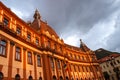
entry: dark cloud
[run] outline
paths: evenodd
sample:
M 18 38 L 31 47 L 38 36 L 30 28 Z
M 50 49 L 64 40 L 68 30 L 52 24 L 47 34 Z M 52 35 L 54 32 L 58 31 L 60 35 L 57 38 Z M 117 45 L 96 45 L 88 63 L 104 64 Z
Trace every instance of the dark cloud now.
M 33 15 L 36 8 L 39 10 L 43 20 L 47 20 L 48 24 L 57 32 L 60 37 L 64 38 L 64 39 L 66 43 L 69 39 L 75 39 L 77 40 L 81 38 L 82 38 L 87 42 L 89 46 L 93 46 L 91 48 L 93 49 L 94 46 L 94 50 L 95 49 L 99 47 L 102 47 L 106 48 L 110 50 L 116 50 L 120 46 L 118 42 L 119 38 L 118 33 L 119 35 L 119 28 L 114 28 L 117 29 L 113 32 L 112 28 L 107 30 L 111 30 L 106 33 L 104 30 L 105 29 L 109 28 L 110 25 L 107 25 L 111 23 L 107 23 L 112 21 L 105 21 L 109 19 L 114 13 L 115 15 L 113 16 L 117 16 L 120 14 L 115 14 L 116 13 L 120 11 L 120 1 L 118 0 L 36 0 L 21 0 L 15 1 L 17 0 L 11 0 L 11 2 L 8 0 L 3 0 L 3 1 L 8 7 L 13 8 L 17 11 L 21 11 L 19 12 L 23 13 L 22 18 L 27 21 L 28 20 L 33 20 Z M 103 28 L 103 30 L 100 26 L 104 23 L 105 25 L 106 23 L 106 28 Z M 107 33 L 108 34 L 110 35 L 106 37 L 106 40 L 103 39 Z M 99 40 L 95 42 L 94 43 L 94 39 Z M 79 42 L 74 44 L 78 46 Z M 113 28 L 114 25 L 110 27 Z M 71 40 L 70 44 L 73 41 Z M 97 34 L 95 33 L 100 32 Z M 117 21 L 115 20 L 114 20 L 115 22 Z M 116 25 L 118 24 L 117 22 Z M 100 40 L 101 42 L 98 41 Z M 103 45 L 106 44 L 105 46 Z M 111 18 L 110 20 L 112 20 Z M 96 47 L 97 45 L 98 47 Z M 92 31 L 93 30 L 95 31 Z M 112 32 L 114 33 L 111 33 Z M 99 36 L 101 37 L 98 37 Z M 112 38 L 114 39 L 111 39 Z M 102 42 L 103 41 L 105 42 Z M 99 45 L 101 46 L 98 46 Z

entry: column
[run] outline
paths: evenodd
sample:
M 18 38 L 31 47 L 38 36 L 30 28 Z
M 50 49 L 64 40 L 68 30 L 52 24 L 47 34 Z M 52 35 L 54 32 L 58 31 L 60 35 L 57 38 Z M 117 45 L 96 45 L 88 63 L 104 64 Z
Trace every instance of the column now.
M 58 80 L 59 80 L 59 76 L 58 65 L 57 66 L 58 63 L 56 58 L 55 60 L 55 64 L 57 76 Z
M 42 57 L 43 61 L 42 59 L 43 63 L 43 75 L 44 73 L 43 77 L 44 75 L 44 80 L 52 80 L 52 74 L 50 68 L 50 61 L 48 56 L 46 55 L 48 54 L 44 54 L 42 55 L 43 59 Z
M 37 80 L 37 68 L 36 61 L 37 63 L 36 57 L 37 59 L 36 54 L 35 52 L 34 54 L 34 71 L 35 75 L 34 73 L 35 79 L 36 80 Z
M 11 80 L 12 80 L 12 70 L 13 58 L 13 54 L 15 46 L 15 43 L 11 41 L 10 44 L 9 59 L 8 62 L 9 60 L 8 65 L 8 79 Z
M 23 48 L 23 80 L 26 80 L 26 53 L 27 55 L 26 51 L 27 52 L 25 48 Z

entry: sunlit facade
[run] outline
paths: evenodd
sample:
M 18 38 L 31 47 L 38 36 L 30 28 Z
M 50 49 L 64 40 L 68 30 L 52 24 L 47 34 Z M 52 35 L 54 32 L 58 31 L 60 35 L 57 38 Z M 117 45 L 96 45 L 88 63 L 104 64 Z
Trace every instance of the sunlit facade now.
M 104 80 L 98 63 L 97 62 L 96 57 L 93 51 L 91 50 L 81 41 L 80 47 L 75 47 L 64 43 L 64 40 L 60 39 L 59 37 L 53 29 L 45 22 L 41 20 L 41 17 L 38 11 L 36 9 L 34 16 L 33 15 L 34 19 L 32 22 L 27 22 L 27 23 L 22 20 L 14 13 L 1 2 L 0 3 L 0 80 L 50 80 Z

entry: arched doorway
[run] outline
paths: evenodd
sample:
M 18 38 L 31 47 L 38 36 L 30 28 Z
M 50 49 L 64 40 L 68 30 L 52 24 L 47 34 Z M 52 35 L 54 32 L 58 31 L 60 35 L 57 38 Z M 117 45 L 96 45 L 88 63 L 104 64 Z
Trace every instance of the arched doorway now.
M 64 77 L 60 76 L 60 80 L 63 80 L 63 78 Z
M 42 80 L 42 77 L 39 77 L 39 80 Z
M 15 80 L 20 80 L 20 76 L 21 75 L 17 74 L 16 73 Z
M 69 80 L 68 76 L 66 76 L 66 80 Z
M 29 76 L 29 80 L 33 80 L 32 76 Z
M 53 77 L 53 80 L 57 80 L 55 74 Z
M 0 72 L 0 80 L 4 79 L 2 78 L 4 77 L 2 72 Z

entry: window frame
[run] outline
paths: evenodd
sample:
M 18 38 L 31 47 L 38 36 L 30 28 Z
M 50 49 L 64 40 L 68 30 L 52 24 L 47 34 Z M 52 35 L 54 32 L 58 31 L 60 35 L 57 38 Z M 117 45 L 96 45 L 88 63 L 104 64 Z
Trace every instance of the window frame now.
M 37 36 L 35 39 L 35 43 L 38 47 L 39 43 L 39 38 Z
M 16 26 L 16 31 L 17 35 L 22 35 L 22 27 L 19 25 Z M 19 29 L 19 30 L 18 31 L 18 29 Z
M 42 67 L 41 56 L 42 55 L 37 55 L 37 65 L 38 67 Z M 39 56 L 40 59 L 38 59 Z M 38 60 L 39 60 L 39 61 L 38 62 Z M 38 63 L 39 63 L 39 64 L 38 65 Z
M 15 60 L 17 61 L 21 61 L 21 52 L 21 48 L 17 46 L 16 45 L 15 52 Z M 16 48 L 19 48 L 20 50 L 20 51 L 17 51 Z M 18 60 L 18 56 L 17 56 L 19 53 L 20 58 Z
M 27 54 L 27 61 L 28 59 L 27 63 L 32 65 L 33 64 L 32 57 L 32 52 L 28 51 Z M 29 56 L 30 53 L 31 56 Z M 31 61 L 31 62 L 30 63 L 30 61 Z
M 29 32 L 27 32 L 27 41 L 31 41 L 31 33 Z
M 9 27 L 10 23 L 10 19 L 4 14 L 2 22 L 3 22 L 3 24 L 5 27 Z M 8 21 L 7 24 L 3 21 L 6 19 Z
M 1 39 L 0 42 L 0 56 L 7 57 L 7 41 L 3 39 Z M 5 45 L 1 44 L 1 41 L 4 41 L 6 44 Z M 3 52 L 3 48 L 4 50 L 4 55 Z

